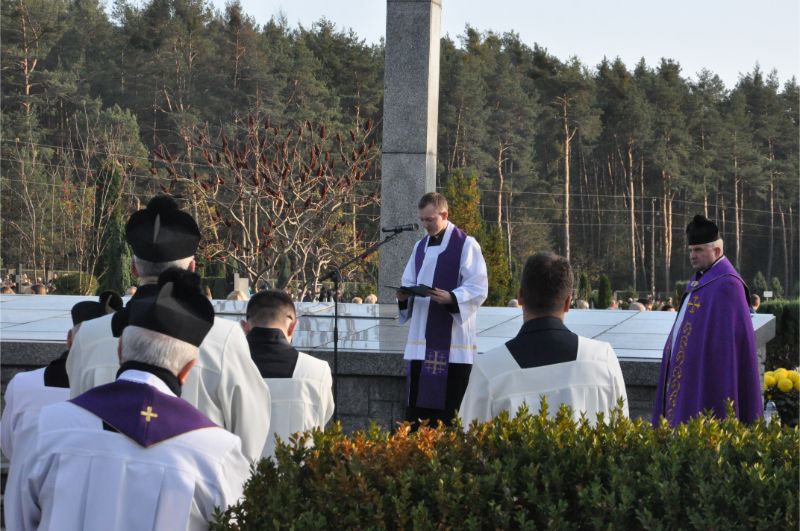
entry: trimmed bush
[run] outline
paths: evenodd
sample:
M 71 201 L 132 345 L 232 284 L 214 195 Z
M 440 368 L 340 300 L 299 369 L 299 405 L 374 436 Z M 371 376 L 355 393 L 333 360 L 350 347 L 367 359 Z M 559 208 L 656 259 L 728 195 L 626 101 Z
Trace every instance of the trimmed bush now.
M 84 273 L 73 273 L 59 276 L 54 282 L 56 289 L 54 294 L 61 295 L 91 295 L 96 293 L 98 289 L 98 280 L 92 275 Z
M 599 279 L 597 303 L 597 308 L 602 309 L 606 309 L 611 305 L 612 295 L 611 284 L 609 278 L 605 275 L 601 275 Z
M 655 430 L 647 421 L 626 419 L 616 411 L 607 423 L 574 422 L 565 406 L 550 420 L 544 403 L 540 414 L 531 415 L 523 408 L 513 420 L 504 415 L 486 424 L 473 423 L 465 433 L 460 427 L 425 429 L 410 435 L 407 424 L 391 435 L 375 427 L 347 438 L 338 424 L 328 432 L 307 433 L 293 438 L 291 447 L 279 444 L 276 459 L 261 460 L 245 487 L 245 499 L 216 517 L 212 530 L 313 529 L 709 529 L 796 529 L 798 525 L 798 430 L 761 422 L 749 428 L 732 419 L 698 418 L 673 430 L 665 422 Z M 315 443 L 312 449 L 303 447 L 309 437 Z
M 770 370 L 780 367 L 794 368 L 800 366 L 800 334 L 798 330 L 800 323 L 800 300 L 778 300 L 765 302 L 760 305 L 758 313 L 774 314 L 776 318 L 776 337 L 767 343 L 766 369 Z

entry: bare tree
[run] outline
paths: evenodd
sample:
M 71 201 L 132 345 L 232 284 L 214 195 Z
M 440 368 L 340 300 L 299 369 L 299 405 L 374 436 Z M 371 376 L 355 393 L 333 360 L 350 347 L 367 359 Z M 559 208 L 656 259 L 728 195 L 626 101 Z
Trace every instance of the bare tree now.
M 378 153 L 370 120 L 362 127 L 329 137 L 325 126 L 313 126 L 309 121 L 292 127 L 273 126 L 268 119 L 250 116 L 241 141 L 232 142 L 223 133 L 215 143 L 199 128 L 184 132 L 185 154 L 175 159 L 162 145 L 154 154 L 163 165 L 168 177 L 163 190 L 184 198 L 197 208 L 197 215 L 204 233 L 202 252 L 206 259 L 233 260 L 255 285 L 265 279 L 279 279 L 279 270 L 289 261 L 289 273 L 280 278 L 280 287 L 299 282 L 303 286 L 300 296 L 334 263 L 340 263 L 358 248 L 363 237 L 354 233 L 349 218 L 354 211 L 378 204 L 378 187 L 373 165 Z

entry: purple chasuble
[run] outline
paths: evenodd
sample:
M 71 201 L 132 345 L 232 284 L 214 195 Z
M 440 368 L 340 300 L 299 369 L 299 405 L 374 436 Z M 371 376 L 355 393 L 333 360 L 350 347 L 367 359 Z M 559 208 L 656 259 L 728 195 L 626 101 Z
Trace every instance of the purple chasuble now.
M 450 349 L 452 333 L 453 318 L 443 305 L 431 301 L 428 306 L 428 312 L 425 336 L 426 344 L 425 359 L 422 365 L 416 400 L 417 407 L 443 410 L 445 408 Z M 458 285 L 462 251 L 466 240 L 466 233 L 454 226 L 447 247 L 438 255 L 433 278 L 432 287 L 452 292 Z M 429 238 L 427 235 L 417 246 L 415 257 L 415 272 L 418 276 L 424 260 Z M 406 374 L 411 374 L 408 368 Z
M 727 259 L 723 257 L 701 277 L 696 273 L 692 278 L 684 295 L 687 307 L 679 329 L 674 326 L 664 348 L 652 422 L 657 427 L 661 416 L 665 416 L 671 426 L 675 426 L 709 409 L 719 418 L 725 418 L 727 400 L 732 399 L 737 417 L 744 422 L 753 422 L 763 415 L 757 352 L 745 283 Z M 672 352 L 673 334 L 678 334 L 674 352 Z
M 185 400 L 161 392 L 151 385 L 118 379 L 114 382 L 94 388 L 71 400 L 76 405 L 92 413 L 123 434 L 142 446 L 147 447 L 197 429 L 216 427 L 216 425 Z

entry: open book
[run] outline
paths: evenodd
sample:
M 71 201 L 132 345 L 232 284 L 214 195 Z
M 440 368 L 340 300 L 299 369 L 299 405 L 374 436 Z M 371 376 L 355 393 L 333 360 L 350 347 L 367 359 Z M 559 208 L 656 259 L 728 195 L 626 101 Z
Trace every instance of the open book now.
M 424 297 L 429 297 L 429 292 L 432 288 L 426 285 L 421 284 L 414 286 L 390 286 L 386 285 L 385 287 L 392 289 L 399 290 L 404 293 L 417 296 Z

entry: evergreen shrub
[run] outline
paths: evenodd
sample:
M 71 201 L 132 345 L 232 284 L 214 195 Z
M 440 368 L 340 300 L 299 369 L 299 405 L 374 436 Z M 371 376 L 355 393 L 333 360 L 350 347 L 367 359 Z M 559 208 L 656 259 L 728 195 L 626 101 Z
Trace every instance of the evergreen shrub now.
M 606 309 L 611 305 L 612 297 L 612 293 L 610 279 L 605 275 L 601 275 L 599 279 L 598 294 L 596 307 L 600 309 Z
M 96 293 L 98 289 L 98 282 L 95 276 L 85 273 L 73 273 L 61 275 L 53 281 L 56 288 L 54 294 L 61 295 L 91 295 Z
M 793 300 L 775 300 L 762 303 L 758 309 L 758 313 L 773 314 L 776 318 L 776 336 L 767 345 L 766 369 L 770 370 L 780 367 L 794 368 L 800 366 L 800 334 L 798 330 L 800 323 L 800 299 Z
M 244 499 L 216 517 L 212 530 L 314 529 L 798 529 L 798 447 L 800 431 L 774 423 L 746 426 L 733 419 L 698 418 L 673 430 L 664 422 L 655 430 L 646 420 L 629 420 L 615 411 L 607 423 L 574 422 L 566 405 L 550 419 L 544 402 L 539 413 L 531 416 L 524 407 L 513 420 L 505 414 L 486 424 L 473 423 L 465 432 L 461 427 L 423 428 L 411 435 L 406 424 L 391 435 L 373 425 L 368 431 L 345 436 L 338 424 L 326 433 L 316 431 L 292 437 L 290 446 L 279 444 L 275 460 L 263 459 L 246 485 Z M 303 446 L 308 438 L 313 440 L 314 447 Z

